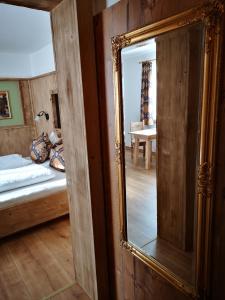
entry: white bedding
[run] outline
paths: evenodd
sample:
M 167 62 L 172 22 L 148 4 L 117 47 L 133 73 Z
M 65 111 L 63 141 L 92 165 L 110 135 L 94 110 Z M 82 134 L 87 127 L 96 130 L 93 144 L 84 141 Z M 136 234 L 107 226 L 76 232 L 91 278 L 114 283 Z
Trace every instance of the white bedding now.
M 67 186 L 65 173 L 60 172 L 56 170 L 55 170 L 49 166 L 49 161 L 48 161 L 41 165 L 47 168 L 51 170 L 51 171 L 55 176 L 55 177 L 47 181 L 38 183 L 24 187 L 19 188 L 12 190 L 0 193 L 0 209 L 6 208 L 12 206 L 16 204 L 32 201 L 43 197 L 46 197 L 53 194 L 61 191 L 65 191 Z
M 55 175 L 51 170 L 40 165 L 32 164 L 25 166 L 7 170 L 0 170 L 0 192 L 8 191 L 14 189 L 34 184 L 48 180 L 53 178 Z
M 17 168 L 22 167 L 28 165 L 29 165 L 33 162 L 30 160 L 28 160 L 22 157 L 21 155 L 17 154 L 12 154 L 10 155 L 0 156 L 0 170 L 4 170 Z

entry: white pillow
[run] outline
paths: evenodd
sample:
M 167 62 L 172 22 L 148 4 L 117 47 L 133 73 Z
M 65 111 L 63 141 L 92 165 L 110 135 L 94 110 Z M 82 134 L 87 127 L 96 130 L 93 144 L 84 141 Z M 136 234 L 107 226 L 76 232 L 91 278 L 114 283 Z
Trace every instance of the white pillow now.
M 12 169 L 22 167 L 30 164 L 33 162 L 30 160 L 24 159 L 21 155 L 17 154 L 10 154 L 12 155 L 0 156 L 0 170 Z
M 62 138 L 59 138 L 56 132 L 54 131 L 52 131 L 49 136 L 49 139 L 52 144 L 53 145 L 57 144 L 62 143 Z

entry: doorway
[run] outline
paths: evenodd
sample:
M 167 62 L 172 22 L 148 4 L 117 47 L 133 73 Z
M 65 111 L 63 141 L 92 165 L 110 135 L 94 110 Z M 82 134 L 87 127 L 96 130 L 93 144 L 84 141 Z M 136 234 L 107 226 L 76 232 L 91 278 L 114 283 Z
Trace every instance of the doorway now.
M 75 279 L 69 218 L 69 202 L 67 194 L 63 139 L 60 118 L 60 108 L 57 90 L 57 81 L 55 68 L 50 16 L 48 12 L 5 4 L 0 4 L 1 17 L 0 32 L 1 41 L 0 52 L 0 102 L 1 106 L 0 125 L 0 132 L 2 144 L 0 148 L 0 246 L 1 257 L 0 262 L 1 267 L 0 278 L 1 283 L 0 294 L 0 299 L 37 299 L 48 298 L 53 294 L 57 294 L 67 287 L 73 288 Z

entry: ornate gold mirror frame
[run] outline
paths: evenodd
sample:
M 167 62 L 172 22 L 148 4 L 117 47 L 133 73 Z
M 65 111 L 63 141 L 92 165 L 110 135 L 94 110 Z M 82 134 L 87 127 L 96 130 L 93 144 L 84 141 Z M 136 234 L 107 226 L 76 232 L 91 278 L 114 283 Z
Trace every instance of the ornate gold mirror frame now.
M 123 35 L 117 36 L 112 39 L 112 45 L 114 69 L 115 102 L 116 120 L 116 138 L 115 142 L 116 160 L 118 168 L 120 207 L 121 241 L 121 246 L 125 248 L 159 274 L 175 286 L 185 293 L 190 295 L 195 298 L 200 296 L 204 298 L 208 292 L 209 280 L 211 231 L 212 215 L 215 148 L 217 106 L 219 74 L 219 64 L 221 37 L 221 27 L 224 10 L 223 0 L 220 0 L 189 10 L 180 14 L 158 22 L 137 30 Z M 124 163 L 125 159 L 124 155 L 123 118 L 122 90 L 121 65 L 121 51 L 123 48 L 136 43 L 194 23 L 202 23 L 204 27 L 204 47 L 202 97 L 200 128 L 200 144 L 198 174 L 197 185 L 198 186 L 196 199 L 197 203 L 196 254 L 195 258 L 196 270 L 195 284 L 192 286 L 179 278 L 173 273 L 153 258 L 148 257 L 127 240 L 127 233 L 125 187 L 125 168 Z

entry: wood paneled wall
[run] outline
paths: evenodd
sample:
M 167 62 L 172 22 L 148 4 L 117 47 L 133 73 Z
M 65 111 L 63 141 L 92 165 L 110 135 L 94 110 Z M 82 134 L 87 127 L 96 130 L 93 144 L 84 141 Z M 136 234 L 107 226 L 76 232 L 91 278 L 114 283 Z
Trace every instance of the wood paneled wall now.
M 39 135 L 43 132 L 45 132 L 50 133 L 54 128 L 53 110 L 52 106 L 51 97 L 51 92 L 53 91 L 57 91 L 56 73 L 54 72 L 55 73 L 48 74 L 31 79 L 29 81 L 30 90 L 33 108 L 33 117 L 41 111 L 43 110 L 49 114 L 49 119 L 50 120 L 46 121 L 45 117 L 41 117 L 40 121 L 35 123 L 36 129 L 36 134 Z
M 119 243 L 119 212 L 117 182 L 114 160 L 114 104 L 112 72 L 111 37 L 122 33 L 136 29 L 148 24 L 173 15 L 203 3 L 209 2 L 209 0 L 149 0 L 121 0 L 118 4 L 106 10 L 95 19 L 97 48 L 99 85 L 99 108 L 101 113 L 103 156 L 105 163 L 104 167 L 105 191 L 107 207 L 107 227 L 109 239 L 109 256 L 111 267 L 110 277 L 112 298 L 135 300 L 144 299 L 153 300 L 180 300 L 189 298 L 176 290 L 163 279 L 126 251 L 121 249 Z M 224 220 L 225 210 L 225 144 L 224 140 L 225 124 L 225 76 L 223 67 L 222 72 L 218 123 L 218 136 L 216 170 L 216 192 L 214 200 L 214 227 L 212 277 L 212 299 L 219 300 L 225 299 L 224 271 L 225 267 L 225 224 Z M 86 274 L 92 282 L 92 287 L 95 282 L 94 271 L 88 267 L 95 265 L 94 248 L 92 241 L 93 227 L 87 219 L 90 218 L 90 197 L 86 195 L 84 190 L 89 187 L 85 185 L 87 172 L 87 160 L 77 148 L 67 149 L 67 155 L 75 155 L 78 160 L 83 157 L 82 161 L 71 160 L 71 172 L 73 167 L 77 169 L 73 174 L 76 182 L 70 188 L 71 199 L 76 200 L 74 195 L 80 195 L 80 200 L 72 220 L 76 228 L 74 233 L 78 235 L 78 252 L 76 256 L 76 248 L 74 243 L 75 263 L 81 266 L 79 270 L 86 269 Z M 72 70 L 77 68 L 74 62 L 74 56 L 79 60 L 80 55 L 75 49 L 73 58 L 67 62 L 70 72 L 62 79 L 66 82 L 68 89 L 63 90 L 64 94 L 69 96 L 66 102 L 67 112 L 72 107 L 74 113 L 76 101 L 72 98 L 70 74 L 76 77 Z M 5 0 L 5 2 L 40 8 L 40 3 L 44 4 L 43 9 L 50 10 L 54 1 L 47 1 Z M 78 40 L 76 35 L 67 36 L 68 46 L 62 56 L 57 58 L 57 65 L 62 59 L 65 64 L 66 57 L 69 58 L 68 48 L 72 44 L 77 46 Z M 81 124 L 74 121 L 72 113 L 69 114 L 70 119 L 64 124 L 70 128 L 68 140 L 71 136 L 74 146 L 79 139 L 73 137 L 72 129 Z M 73 20 L 76 15 L 73 4 L 66 9 L 63 5 L 62 10 L 68 13 L 71 8 L 71 25 L 65 22 L 70 29 L 78 24 Z M 64 49 L 65 45 L 60 27 L 57 37 L 58 47 Z M 95 177 L 91 176 L 90 181 L 95 180 L 99 171 L 101 172 L 101 165 L 95 169 Z M 73 82 L 78 89 L 80 97 L 81 78 L 78 78 L 78 86 Z M 81 146 L 86 145 L 86 141 L 81 137 Z M 79 236 L 85 248 L 80 248 Z M 83 221 L 79 214 L 81 208 Z M 87 48 L 91 42 L 87 40 Z M 83 183 L 79 184 L 78 177 Z M 84 250 L 84 254 L 79 252 Z M 225 58 L 223 57 L 223 66 Z M 87 255 L 87 261 L 84 260 Z
M 93 3 L 92 8 L 93 6 L 93 14 L 95 15 L 100 12 L 106 8 L 107 1 L 105 0 L 93 0 L 92 3 Z
M 224 282 L 225 266 L 225 224 L 224 220 L 225 214 L 225 149 L 225 83 L 225 57 L 224 53 L 225 49 L 225 24 L 224 22 L 223 37 L 223 46 L 221 50 L 222 55 L 221 62 L 221 76 L 219 94 L 219 109 L 217 123 L 217 144 L 216 157 L 215 172 L 216 176 L 215 181 L 216 186 L 215 189 L 214 205 L 213 226 L 212 254 L 211 275 L 212 273 L 211 290 L 211 299 L 216 300 L 225 300 L 225 286 Z
M 186 141 L 187 127 L 188 80 L 189 76 L 189 36 L 187 30 L 181 29 L 161 36 L 156 38 L 157 60 L 157 132 L 158 153 L 157 186 L 157 224 L 159 237 L 170 242 L 176 247 L 186 251 L 186 240 L 185 235 L 186 231 L 186 227 L 184 215 L 186 208 L 187 195 L 186 188 L 186 177 L 187 172 L 186 167 L 186 153 L 187 145 Z
M 19 84 L 22 104 L 23 107 L 24 125 L 18 126 L 0 127 L 0 134 L 1 140 L 0 151 L 0 155 L 4 155 L 16 153 L 20 154 L 24 156 L 29 156 L 30 152 L 29 148 L 34 135 L 34 127 L 32 109 L 32 104 L 30 96 L 29 85 L 27 80 L 19 80 Z
M 114 100 L 112 62 L 111 39 L 113 36 L 122 34 L 160 20 L 209 1 L 205 0 L 176 0 L 172 1 L 166 0 L 151 1 L 145 0 L 123 0 L 114 6 L 106 10 L 95 18 L 96 30 L 96 41 L 97 51 L 100 103 L 104 157 L 104 177 L 105 181 L 107 210 L 107 223 L 110 253 L 114 253 L 109 258 L 113 272 L 111 274 L 111 289 L 114 299 L 122 299 L 137 300 L 141 299 L 156 300 L 160 300 L 164 299 L 169 300 L 180 300 L 189 299 L 189 297 L 183 294 L 172 286 L 157 274 L 125 250 L 122 250 L 120 246 L 120 233 L 118 183 L 116 173 L 116 168 L 114 156 L 114 138 L 115 134 L 114 121 Z M 224 170 L 225 162 L 224 154 L 225 150 L 224 133 L 225 121 L 225 105 L 223 102 L 223 109 L 220 113 L 220 121 L 223 125 L 220 130 L 220 155 L 216 171 L 219 174 L 223 174 L 219 180 L 220 185 L 215 199 L 217 203 L 220 203 L 217 208 L 217 213 L 220 220 L 216 220 L 217 226 L 217 232 L 216 249 L 215 253 L 224 261 L 225 245 L 225 226 L 222 217 L 225 213 L 224 190 L 225 174 Z M 225 265 L 218 262 L 217 269 L 221 271 L 216 277 L 220 284 L 215 280 L 213 286 L 217 288 L 213 293 L 217 296 L 213 299 L 224 299 L 225 293 L 225 286 L 222 282 L 224 278 Z M 223 212 L 218 212 L 220 208 Z M 216 275 L 216 269 L 213 269 Z
M 196 178 L 196 164 L 198 141 L 198 121 L 200 101 L 201 82 L 200 84 L 203 52 L 202 51 L 202 26 L 195 25 L 188 28 L 181 29 L 168 33 L 156 38 L 157 64 L 157 140 L 158 147 L 157 150 L 158 155 L 157 182 L 157 214 L 158 236 L 163 239 L 168 241 L 177 247 L 185 251 L 193 251 L 194 229 L 194 206 Z
M 14 153 L 18 153 L 24 156 L 30 156 L 30 147 L 32 140 L 43 132 L 43 131 L 49 133 L 53 130 L 54 126 L 53 119 L 53 114 L 51 98 L 51 91 L 57 91 L 56 72 L 48 74 L 31 79 L 18 80 L 20 89 L 22 103 L 23 109 L 24 121 L 24 125 L 20 126 L 0 127 L 0 133 L 2 142 L 0 148 L 0 155 L 5 155 Z M 48 112 L 50 118 L 47 122 L 43 116 L 39 122 L 34 122 L 34 118 L 37 113 L 43 110 Z
M 33 132 L 31 126 L 16 126 L 14 127 L 5 127 L 0 129 L 1 144 L 0 147 L 0 156 L 5 155 L 17 153 L 22 155 L 23 156 L 29 156 L 30 152 L 29 148 L 32 140 L 32 136 Z

